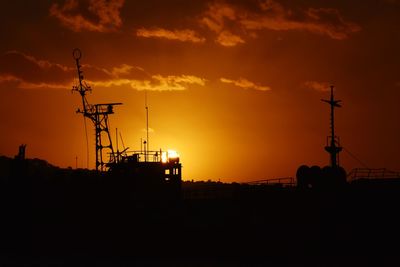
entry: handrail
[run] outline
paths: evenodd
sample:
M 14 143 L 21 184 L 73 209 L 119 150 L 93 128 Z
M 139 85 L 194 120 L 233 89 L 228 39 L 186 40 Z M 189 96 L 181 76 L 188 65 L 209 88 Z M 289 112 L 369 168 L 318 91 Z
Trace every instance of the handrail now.
M 349 181 L 354 181 L 360 179 L 400 179 L 400 172 L 391 171 L 385 168 L 378 168 L 374 169 L 366 168 L 354 168 L 347 176 Z
M 270 179 L 260 180 L 255 181 L 247 182 L 247 184 L 252 185 L 264 185 L 262 184 L 269 185 L 276 185 L 291 186 L 295 186 L 295 182 L 293 177 L 283 177 L 279 178 L 274 178 Z

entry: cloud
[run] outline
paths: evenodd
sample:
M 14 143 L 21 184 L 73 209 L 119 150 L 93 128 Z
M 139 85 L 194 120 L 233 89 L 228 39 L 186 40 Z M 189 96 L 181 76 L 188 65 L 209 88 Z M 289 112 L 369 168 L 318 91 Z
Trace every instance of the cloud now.
M 114 67 L 110 69 L 102 67 L 95 66 L 90 64 L 82 64 L 83 71 L 86 73 L 90 73 L 90 77 L 94 76 L 98 79 L 120 78 L 123 77 L 129 76 L 131 77 L 132 75 L 136 76 L 138 75 L 142 77 L 151 76 L 145 72 L 143 68 L 137 66 L 133 66 L 128 64 L 121 64 L 120 66 Z
M 151 91 L 182 91 L 188 89 L 188 85 L 193 85 L 204 86 L 206 81 L 205 79 L 191 75 L 181 75 L 177 76 L 173 75 L 167 76 L 157 75 L 153 75 L 150 79 L 146 80 L 126 79 L 113 79 L 101 81 L 91 81 L 90 84 L 100 87 L 126 86 L 129 86 L 134 89 L 140 91 L 146 90 Z
M 8 74 L 0 74 L 0 84 L 3 83 L 11 82 L 12 83 L 16 83 L 16 87 L 22 89 L 70 89 L 71 87 L 69 84 L 55 83 L 37 82 L 39 83 L 25 81 L 21 78 Z
M 122 26 L 122 20 L 120 16 L 120 10 L 124 4 L 124 0 L 90 0 L 87 10 L 92 14 L 97 17 L 97 21 L 90 20 L 79 13 L 79 2 L 76 0 L 66 0 L 62 6 L 60 6 L 56 3 L 51 6 L 49 11 L 51 16 L 56 18 L 66 27 L 76 32 L 86 31 L 101 32 L 109 32 L 114 31 Z
M 73 67 L 53 62 L 45 59 L 41 59 L 23 52 L 17 51 L 15 50 L 11 50 L 4 53 L 0 54 L 0 74 L 7 74 L 12 75 L 19 78 L 24 81 L 27 81 L 35 83 L 43 81 L 50 83 L 56 83 L 62 81 L 63 83 L 71 79 L 76 72 Z
M 257 31 L 265 30 L 282 31 L 304 31 L 315 34 L 323 35 L 332 39 L 341 40 L 347 39 L 353 33 L 360 31 L 361 27 L 354 23 L 346 21 L 337 9 L 329 8 L 301 8 L 291 9 L 286 7 L 274 0 L 263 0 L 255 9 L 248 9 L 224 2 L 214 2 L 208 5 L 208 7 L 200 16 L 199 21 L 200 25 L 204 26 L 216 34 L 216 42 L 225 46 L 234 46 L 246 42 L 246 37 L 255 38 L 257 35 Z
M 23 81 L 21 81 L 18 86 L 19 88 L 24 89 L 60 89 L 64 90 L 67 89 L 71 89 L 71 85 L 68 83 L 69 84 L 55 83 L 45 83 L 47 82 L 34 83 Z
M 141 28 L 136 31 L 136 35 L 139 37 L 152 38 L 158 38 L 162 39 L 175 40 L 184 42 L 203 43 L 204 43 L 206 39 L 205 38 L 198 35 L 195 31 L 187 29 L 181 30 L 169 30 L 161 28 L 157 28 L 151 29 Z
M 191 85 L 205 86 L 205 79 L 190 75 L 171 76 L 153 75 L 151 79 L 147 80 L 123 79 L 95 80 L 88 81 L 88 84 L 93 87 L 107 87 L 129 86 L 133 89 L 140 91 L 146 90 L 151 91 L 180 91 L 187 90 L 190 84 Z M 16 88 L 27 89 L 72 89 L 72 81 L 67 83 L 45 82 L 31 82 L 10 74 L 0 74 L 0 83 L 16 83 Z
M 220 78 L 220 81 L 224 83 L 232 84 L 238 87 L 240 87 L 246 89 L 250 89 L 262 91 L 267 91 L 271 90 L 271 88 L 267 86 L 263 86 L 255 84 L 255 83 L 248 80 L 244 78 L 239 78 L 238 80 L 234 80 L 225 78 Z
M 16 84 L 16 88 L 29 89 L 71 89 L 73 84 L 73 78 L 76 74 L 76 69 L 64 65 L 35 57 L 18 51 L 12 50 L 4 54 L 0 58 L 0 83 L 9 83 Z M 136 90 L 167 91 L 179 91 L 186 90 L 190 85 L 205 86 L 206 79 L 191 75 L 174 75 L 164 76 L 159 74 L 153 75 L 146 72 L 143 68 L 126 64 L 121 65 L 108 68 L 99 67 L 88 64 L 83 64 L 81 70 L 91 78 L 87 81 L 89 85 L 101 87 L 128 86 Z
M 240 36 L 230 33 L 232 32 L 226 31 L 222 31 L 218 36 L 216 40 L 216 42 L 223 46 L 230 47 L 235 46 L 241 43 L 245 43 L 245 42 Z
M 261 3 L 261 8 L 264 12 L 262 14 L 249 16 L 240 21 L 244 28 L 248 30 L 255 30 L 266 29 L 278 31 L 285 31 L 294 30 L 307 31 L 316 34 L 325 35 L 333 39 L 342 40 L 348 38 L 350 34 L 361 30 L 360 26 L 359 26 L 354 23 L 345 21 L 345 20 L 337 9 L 329 8 L 310 8 L 296 12 L 290 9 L 286 9 L 280 4 L 272 0 L 267 0 Z
M 0 74 L 0 83 L 9 82 L 20 82 L 20 79 L 13 75 L 7 74 Z
M 217 2 L 215 2 L 208 5 L 208 9 L 200 16 L 199 23 L 207 28 L 217 34 L 216 42 L 222 46 L 231 47 L 235 46 L 241 43 L 245 43 L 244 39 L 239 35 L 232 32 L 239 27 L 230 27 L 230 25 L 238 19 L 237 10 L 234 6 L 228 4 Z
M 330 83 L 326 82 L 310 81 L 308 81 L 303 84 L 303 86 L 306 88 L 311 89 L 316 91 L 325 92 L 330 91 Z
M 224 30 L 226 26 L 226 21 L 233 21 L 237 19 L 237 11 L 235 7 L 231 5 L 219 2 L 215 2 L 210 4 L 209 4 L 208 8 L 200 18 L 200 22 L 206 26 L 211 30 L 218 33 Z
M 34 63 L 36 65 L 40 68 L 45 69 L 49 69 L 54 67 L 65 72 L 71 71 L 75 69 L 61 64 L 55 63 L 50 62 L 50 61 L 38 59 L 33 56 L 25 54 L 25 53 L 18 51 L 14 50 L 10 50 L 5 53 L 7 55 L 17 55 L 22 57 L 30 62 Z
M 111 70 L 111 75 L 115 77 L 120 77 L 121 75 L 125 75 L 130 73 L 134 67 L 130 65 L 126 64 L 123 64 L 118 67 L 113 67 L 112 72 Z

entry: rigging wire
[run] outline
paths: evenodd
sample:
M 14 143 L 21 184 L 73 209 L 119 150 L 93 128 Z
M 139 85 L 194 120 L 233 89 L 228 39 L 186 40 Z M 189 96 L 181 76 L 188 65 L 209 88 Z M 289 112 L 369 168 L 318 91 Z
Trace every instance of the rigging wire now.
M 370 167 L 366 166 L 368 165 L 366 164 L 353 154 L 347 149 L 344 147 L 343 146 L 343 150 L 355 160 L 363 166 L 363 167 L 368 169 Z

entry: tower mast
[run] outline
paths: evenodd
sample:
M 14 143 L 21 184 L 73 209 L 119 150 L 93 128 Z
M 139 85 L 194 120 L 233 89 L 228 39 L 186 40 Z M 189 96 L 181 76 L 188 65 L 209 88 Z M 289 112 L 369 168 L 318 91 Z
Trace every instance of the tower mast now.
M 77 91 L 81 95 L 82 99 L 83 110 L 78 109 L 77 112 L 83 114 L 83 116 L 89 118 L 93 123 L 95 127 L 95 134 L 96 140 L 95 144 L 96 154 L 96 171 L 105 171 L 108 163 L 116 163 L 116 158 L 113 147 L 110 133 L 109 128 L 109 124 L 108 115 L 112 114 L 114 113 L 113 108 L 116 105 L 121 105 L 122 103 L 90 104 L 89 103 L 86 98 L 86 92 L 91 90 L 90 86 L 88 86 L 84 80 L 83 73 L 81 70 L 80 60 L 82 56 L 81 51 L 77 48 L 73 50 L 73 56 L 76 62 L 77 71 L 78 77 L 79 82 L 77 86 L 73 86 L 72 91 Z M 107 150 L 110 157 L 108 162 L 103 161 L 107 154 L 106 151 Z
M 330 100 L 326 100 L 322 99 L 322 101 L 327 103 L 329 104 L 331 108 L 330 117 L 330 124 L 331 136 L 328 136 L 328 143 L 325 149 L 330 155 L 331 168 L 335 168 L 339 166 L 338 154 L 342 151 L 342 147 L 340 145 L 339 140 L 335 135 L 334 113 L 335 106 L 336 107 L 341 107 L 340 102 L 342 101 L 340 100 L 335 100 L 334 97 L 334 86 L 330 86 L 331 95 Z

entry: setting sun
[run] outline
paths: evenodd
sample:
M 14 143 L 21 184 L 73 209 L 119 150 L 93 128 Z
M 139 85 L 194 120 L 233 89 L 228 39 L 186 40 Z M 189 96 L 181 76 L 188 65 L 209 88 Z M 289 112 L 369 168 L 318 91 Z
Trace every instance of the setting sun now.
M 317 0 L 192 0 L 50 0 L 32 1 L 1 1 L 0 41 L 0 266 L 50 265 L 65 266 L 76 261 L 81 265 L 130 266 L 364 266 L 376 261 L 378 266 L 399 266 L 397 244 L 400 239 L 400 220 L 397 215 L 400 193 L 400 0 L 329 1 Z M 396 258 L 396 263 L 385 265 L 389 254 Z
M 174 159 L 179 158 L 179 154 L 174 150 L 167 150 L 166 152 L 162 152 L 161 155 L 161 159 L 163 163 L 167 163 L 169 159 Z

